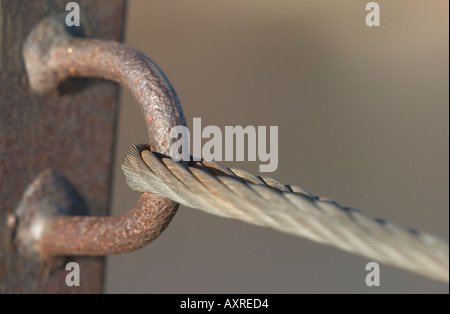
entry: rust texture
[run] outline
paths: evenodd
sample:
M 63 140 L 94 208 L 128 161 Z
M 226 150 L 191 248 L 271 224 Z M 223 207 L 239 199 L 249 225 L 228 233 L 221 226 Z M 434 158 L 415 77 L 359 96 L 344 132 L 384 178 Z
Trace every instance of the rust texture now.
M 172 86 L 162 71 L 152 60 L 142 53 L 122 43 L 102 40 L 72 37 L 64 26 L 63 17 L 54 17 L 46 19 L 39 23 L 27 39 L 24 48 L 24 57 L 31 86 L 37 93 L 46 94 L 56 89 L 58 85 L 69 77 L 96 77 L 115 81 L 129 88 L 138 102 L 146 120 L 151 150 L 170 155 L 170 131 L 173 126 L 186 124 L 182 109 L 178 98 Z
M 79 216 L 88 214 L 88 208 L 84 200 L 76 191 L 70 183 L 67 178 L 57 174 L 48 169 L 40 173 L 37 177 L 27 188 L 14 214 L 7 217 L 14 221 L 14 225 L 9 227 L 15 228 L 15 238 L 21 241 L 15 241 L 18 249 L 24 257 L 31 261 L 37 261 L 42 260 L 39 252 L 40 240 L 46 228 L 46 223 L 50 218 L 65 215 L 75 215 Z
M 115 133 L 118 104 L 118 84 L 98 79 L 79 79 L 67 81 L 60 86 L 58 91 L 41 97 L 31 91 L 22 57 L 22 46 L 29 33 L 44 17 L 64 11 L 68 1 L 56 0 L 37 0 L 29 1 L 1 0 L 0 5 L 0 293 L 97 293 L 102 291 L 102 283 L 104 259 L 96 257 L 64 257 L 61 265 L 51 265 L 50 261 L 36 267 L 32 260 L 24 258 L 13 241 L 15 220 L 11 215 L 18 206 L 25 190 L 42 171 L 49 169 L 70 179 L 71 184 L 83 198 L 92 215 L 107 215 L 109 209 Z M 89 24 L 87 31 L 91 37 L 112 40 L 121 40 L 124 26 L 125 0 L 77 0 Z M 64 283 L 67 272 L 64 267 L 66 262 L 77 262 L 81 266 L 81 287 L 69 287 Z
M 129 88 L 139 104 L 144 115 L 147 125 L 151 150 L 164 154 L 169 155 L 171 142 L 170 131 L 176 125 L 185 125 L 185 120 L 179 100 L 172 86 L 158 66 L 145 55 L 134 49 L 120 43 L 95 39 L 77 38 L 69 35 L 60 18 L 48 18 L 39 23 L 27 39 L 24 48 L 24 58 L 31 86 L 36 92 L 44 95 L 52 92 L 69 77 L 98 77 L 115 81 Z M 178 204 L 168 199 L 147 193 L 143 193 L 135 207 L 125 214 L 117 217 L 62 217 L 48 221 L 41 239 L 39 249 L 41 256 L 45 258 L 64 255 L 83 255 L 98 256 L 129 252 L 142 247 L 157 237 L 170 221 L 178 208 Z
M 71 217 L 62 217 L 51 220 L 48 225 L 45 233 L 41 240 L 41 254 L 45 257 L 54 255 L 55 252 L 61 255 L 102 255 L 117 254 L 129 252 L 145 246 L 160 234 L 166 227 L 175 213 L 178 204 L 171 202 L 167 202 L 165 198 L 160 197 L 147 193 L 142 193 L 135 207 L 123 215 L 115 217 L 85 217 L 81 216 Z

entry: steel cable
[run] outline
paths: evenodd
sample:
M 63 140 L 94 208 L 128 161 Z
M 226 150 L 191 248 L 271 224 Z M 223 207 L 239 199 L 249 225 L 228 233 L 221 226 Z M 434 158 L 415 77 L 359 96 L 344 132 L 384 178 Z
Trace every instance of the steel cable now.
M 286 185 L 273 178 L 264 176 L 256 176 L 246 171 L 233 168 L 226 168 L 214 162 L 191 162 L 187 165 L 149 151 L 146 145 L 141 144 L 132 146 L 121 164 L 126 177 L 126 182 L 134 190 L 151 193 L 168 198 L 183 205 L 223 217 L 236 219 L 252 224 L 270 228 L 293 235 L 303 237 L 381 262 L 438 280 L 448 282 L 449 278 L 449 250 L 448 241 L 428 233 L 404 227 L 389 221 L 374 218 L 356 209 L 342 206 L 330 199 L 315 196 L 300 186 Z

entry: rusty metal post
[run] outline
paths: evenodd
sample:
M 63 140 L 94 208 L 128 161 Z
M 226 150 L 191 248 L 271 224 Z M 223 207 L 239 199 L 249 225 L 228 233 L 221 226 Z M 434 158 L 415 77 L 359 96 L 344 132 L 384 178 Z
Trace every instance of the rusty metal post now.
M 0 293 L 98 293 L 102 291 L 104 257 L 67 257 L 38 264 L 24 257 L 14 242 L 14 223 L 11 214 L 27 200 L 20 200 L 28 188 L 52 190 L 52 185 L 40 184 L 42 178 L 49 178 L 49 182 L 66 187 L 64 193 L 52 195 L 59 200 L 66 201 L 75 209 L 86 206 L 91 215 L 107 215 L 109 210 L 112 171 L 118 102 L 118 84 L 98 79 L 73 79 L 65 82 L 57 92 L 41 97 L 31 91 L 22 57 L 23 42 L 34 26 L 45 17 L 64 11 L 68 1 L 52 0 L 19 1 L 11 0 L 1 0 L 0 5 Z M 91 37 L 112 40 L 121 40 L 124 26 L 125 0 L 77 0 L 90 25 L 83 30 Z M 77 262 L 82 270 L 80 287 L 68 287 L 65 282 L 67 262 Z

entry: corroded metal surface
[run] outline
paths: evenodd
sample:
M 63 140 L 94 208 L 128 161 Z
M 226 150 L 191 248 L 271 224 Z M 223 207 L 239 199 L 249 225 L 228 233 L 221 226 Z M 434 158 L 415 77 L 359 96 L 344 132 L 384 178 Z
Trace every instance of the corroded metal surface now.
M 64 26 L 64 18 L 48 18 L 40 22 L 26 40 L 24 47 L 24 58 L 31 87 L 37 92 L 43 94 L 51 93 L 68 77 L 100 77 L 118 82 L 128 87 L 138 101 L 147 123 L 150 147 L 154 151 L 169 155 L 171 143 L 170 129 L 179 125 L 186 125 L 180 102 L 172 86 L 158 66 L 146 56 L 138 51 L 121 43 L 92 39 L 71 37 Z M 147 244 L 159 235 L 165 228 L 177 210 L 178 204 L 168 199 L 147 193 L 143 193 L 135 207 L 126 214 L 116 217 L 62 217 L 47 221 L 39 249 L 41 256 L 46 258 L 64 255 L 86 255 L 95 256 L 115 254 L 133 251 Z
M 167 202 L 165 198 L 156 196 L 148 193 L 142 193 L 140 198 L 134 208 L 125 214 L 120 216 L 112 217 L 85 217 L 81 216 L 73 217 L 62 217 L 51 220 L 47 226 L 46 231 L 41 241 L 41 252 L 43 256 L 49 258 L 56 253 L 63 255 L 79 254 L 84 255 L 97 255 L 118 254 L 133 251 L 146 245 L 158 236 L 165 229 L 175 213 L 178 206 L 179 205 L 171 201 Z
M 22 58 L 22 44 L 34 26 L 45 17 L 64 11 L 67 1 L 45 0 L 24 1 L 4 0 L 0 2 L 0 293 L 38 293 L 57 292 L 74 293 L 101 292 L 104 259 L 88 257 L 66 257 L 63 264 L 56 268 L 50 263 L 38 266 L 21 256 L 12 240 L 14 236 L 12 229 L 8 227 L 8 217 L 18 205 L 26 188 L 42 171 L 49 169 L 68 178 L 74 187 L 85 201 L 92 215 L 107 215 L 110 201 L 111 180 L 117 107 L 118 84 L 96 79 L 80 79 L 67 81 L 60 86 L 58 93 L 41 96 L 31 92 Z M 125 0 L 100 0 L 94 1 L 78 0 L 89 23 L 90 37 L 121 41 L 124 19 Z M 81 287 L 66 287 L 64 262 L 77 261 L 80 265 Z
M 88 214 L 88 209 L 84 200 L 71 185 L 67 178 L 58 175 L 47 169 L 38 175 L 27 188 L 14 214 L 9 216 L 8 219 L 15 222 L 7 225 L 15 232 L 15 240 L 21 239 L 15 242 L 19 251 L 29 262 L 33 261 L 40 262 L 39 248 L 42 235 L 47 229 L 46 222 L 50 219 L 61 216 L 83 216 Z
M 162 71 L 149 57 L 133 48 L 121 43 L 95 39 L 73 37 L 64 26 L 64 21 L 59 18 L 47 18 L 38 24 L 25 42 L 23 54 L 31 86 L 37 92 L 43 94 L 51 93 L 65 80 L 69 77 L 97 77 L 115 81 L 129 88 L 138 102 L 146 120 L 151 149 L 164 154 L 170 155 L 170 131 L 172 127 L 186 124 L 178 97 L 169 81 Z

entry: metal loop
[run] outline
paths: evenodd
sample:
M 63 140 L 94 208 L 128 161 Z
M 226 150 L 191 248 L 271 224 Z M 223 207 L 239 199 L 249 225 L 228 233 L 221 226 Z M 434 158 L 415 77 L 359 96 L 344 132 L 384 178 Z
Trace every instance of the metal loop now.
M 121 43 L 75 37 L 70 35 L 60 18 L 54 17 L 42 20 L 29 35 L 24 45 L 23 54 L 31 88 L 37 93 L 44 94 L 56 89 L 60 83 L 69 77 L 97 77 L 115 81 L 129 88 L 139 104 L 144 115 L 147 125 L 150 149 L 168 155 L 170 151 L 171 140 L 169 136 L 171 128 L 178 125 L 186 125 L 180 102 L 172 86 L 164 74 L 154 62 L 140 52 Z M 61 255 L 85 255 L 98 256 L 129 252 L 142 247 L 150 242 L 164 230 L 177 210 L 178 204 L 166 198 L 143 192 L 135 207 L 125 214 L 117 217 L 105 217 L 61 216 L 45 220 L 42 227 L 43 232 L 31 240 L 40 256 L 45 257 Z M 29 239 L 18 239 L 29 244 Z

